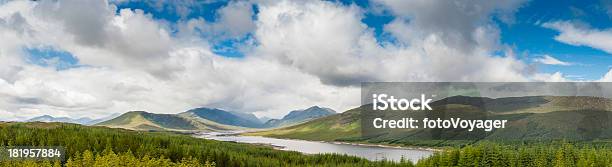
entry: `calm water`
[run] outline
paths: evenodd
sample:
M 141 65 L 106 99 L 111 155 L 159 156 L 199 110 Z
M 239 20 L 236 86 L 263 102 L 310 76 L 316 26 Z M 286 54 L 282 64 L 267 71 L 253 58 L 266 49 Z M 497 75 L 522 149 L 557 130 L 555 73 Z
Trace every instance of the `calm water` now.
M 339 144 L 319 142 L 299 140 L 283 139 L 270 138 L 257 136 L 246 136 L 226 135 L 229 133 L 206 133 L 201 135 L 198 137 L 222 141 L 231 141 L 245 143 L 251 143 L 268 144 L 276 147 L 282 150 L 287 150 L 296 151 L 309 154 L 324 153 L 335 153 L 351 155 L 366 158 L 373 161 L 384 159 L 398 161 L 403 157 L 414 162 L 415 162 L 421 158 L 426 157 L 432 154 L 432 151 L 411 149 L 395 148 L 388 148 L 372 146 L 366 146 L 343 144 Z

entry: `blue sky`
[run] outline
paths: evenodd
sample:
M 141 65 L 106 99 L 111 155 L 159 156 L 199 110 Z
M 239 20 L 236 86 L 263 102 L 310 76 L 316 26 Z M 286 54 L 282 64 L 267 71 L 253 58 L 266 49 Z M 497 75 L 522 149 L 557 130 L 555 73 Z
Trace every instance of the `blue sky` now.
M 560 33 L 555 30 L 543 27 L 542 23 L 553 21 L 563 21 L 568 20 L 590 28 L 604 30 L 612 27 L 612 17 L 606 11 L 604 2 L 594 1 L 557 1 L 553 3 L 542 0 L 535 0 L 523 4 L 514 14 L 514 20 L 510 23 L 505 23 L 496 18 L 492 19 L 501 31 L 501 42 L 514 48 L 524 62 L 531 64 L 540 72 L 550 73 L 561 72 L 569 79 L 576 80 L 596 80 L 608 72 L 612 64 L 612 55 L 604 51 L 586 46 L 574 46 L 557 41 L 553 38 Z M 143 10 L 154 18 L 167 23 L 171 28 L 176 28 L 176 23 L 195 18 L 202 18 L 209 22 L 216 22 L 219 16 L 217 10 L 227 5 L 227 1 L 197 1 L 192 3 L 156 4 L 156 2 L 129 1 L 116 4 L 119 10 L 127 8 Z M 394 37 L 385 32 L 384 27 L 396 18 L 387 11 L 378 9 L 366 0 L 343 0 L 335 2 L 348 6 L 354 5 L 364 9 L 362 23 L 368 26 L 374 33 L 379 43 L 388 42 L 394 42 Z M 253 38 L 251 33 L 243 36 L 221 40 L 211 39 L 212 51 L 219 55 L 229 57 L 243 57 L 245 53 L 240 49 L 244 42 L 249 42 Z M 32 62 L 40 63 L 56 54 L 60 60 L 66 61 L 57 69 L 65 69 L 75 65 L 79 61 L 66 52 L 47 48 L 39 49 L 28 48 L 27 52 L 33 55 Z M 545 54 L 561 61 L 571 63 L 571 65 L 560 65 L 535 63 L 534 59 L 542 58 Z M 177 9 L 182 7 L 188 9 L 188 14 L 182 14 Z M 256 19 L 258 5 L 253 5 L 254 13 L 252 18 Z
M 60 50 L 55 49 L 51 47 L 42 47 L 38 48 L 25 48 L 25 52 L 30 56 L 26 58 L 30 63 L 35 64 L 46 67 L 51 66 L 49 67 L 54 67 L 58 70 L 62 70 L 77 67 L 78 59 L 73 56 L 68 52 Z
M 608 15 L 603 3 L 598 1 L 558 1 L 534 0 L 524 4 L 516 11 L 514 21 L 506 24 L 498 19 L 493 19 L 501 31 L 501 39 L 502 43 L 512 46 L 525 62 L 534 65 L 538 71 L 549 73 L 562 72 L 568 79 L 579 80 L 597 80 L 607 72 L 612 64 L 612 54 L 586 46 L 574 46 L 557 41 L 553 38 L 560 33 L 554 30 L 542 27 L 541 23 L 552 21 L 570 20 L 595 29 L 607 29 L 612 27 L 612 16 Z M 203 18 L 208 21 L 215 22 L 218 16 L 216 10 L 224 6 L 229 2 L 218 1 L 220 2 L 202 2 L 192 6 L 187 5 L 191 11 L 188 15 L 184 16 L 176 12 L 176 8 L 184 4 L 164 5 L 160 7 L 150 3 L 136 2 L 122 3 L 118 4 L 119 9 L 124 8 L 141 9 L 150 14 L 156 19 L 165 20 L 171 23 L 193 18 Z M 368 0 L 343 0 L 338 2 L 344 5 L 355 5 L 365 9 L 362 22 L 374 31 L 378 42 L 393 42 L 393 37 L 384 32 L 384 26 L 396 18 L 388 12 L 375 9 Z M 251 37 L 247 35 L 238 39 L 223 40 L 214 42 L 213 50 L 220 55 L 232 57 L 244 57 L 238 46 Z M 542 57 L 544 55 L 549 55 L 561 61 L 572 63 L 566 66 L 536 63 L 532 60 Z M 256 17 L 257 11 L 257 6 L 253 5 Z
M 574 65 L 567 66 L 549 65 L 538 65 L 538 69 L 545 72 L 552 72 L 559 71 L 576 79 L 594 80 L 598 79 L 607 72 L 612 64 L 612 55 L 603 51 L 589 47 L 568 45 L 554 40 L 554 38 L 559 32 L 545 28 L 537 24 L 544 22 L 562 20 L 570 20 L 582 23 L 597 29 L 606 29 L 612 27 L 612 16 L 607 15 L 605 10 L 600 8 L 601 4 L 597 1 L 556 1 L 552 3 L 549 1 L 530 1 L 515 14 L 515 24 L 499 24 L 502 31 L 502 42 L 515 46 L 518 51 L 526 53 L 529 58 L 547 54 L 555 57 L 560 60 L 573 63 Z

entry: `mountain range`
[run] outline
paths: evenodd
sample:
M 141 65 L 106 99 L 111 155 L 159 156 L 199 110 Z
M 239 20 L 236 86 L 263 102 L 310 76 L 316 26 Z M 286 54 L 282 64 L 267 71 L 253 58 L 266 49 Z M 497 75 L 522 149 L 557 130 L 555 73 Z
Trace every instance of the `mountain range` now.
M 113 119 L 96 124 L 96 125 L 114 128 L 120 128 L 133 130 L 152 131 L 217 131 L 236 130 L 241 128 L 229 125 L 225 125 L 191 116 L 178 114 L 160 114 L 150 113 L 143 111 L 130 111 L 119 116 Z
M 118 116 L 120 114 L 113 114 L 111 115 L 103 118 L 97 119 L 92 119 L 88 117 L 83 117 L 76 119 L 71 118 L 67 117 L 55 117 L 48 115 L 44 115 L 32 118 L 25 121 L 26 122 L 57 122 L 72 123 L 86 125 L 91 125 L 105 121 Z
M 121 128 L 134 130 L 155 131 L 217 131 L 240 130 L 260 128 L 274 128 L 288 125 L 292 125 L 328 115 L 335 114 L 335 111 L 327 108 L 323 108 L 314 106 L 307 109 L 301 110 L 296 110 L 291 112 L 282 119 L 274 119 L 264 122 L 251 113 L 245 113 L 233 111 L 229 111 L 213 108 L 197 108 L 176 114 L 159 114 L 142 111 L 131 111 L 121 115 L 113 119 L 96 124 L 100 126 L 105 126 L 115 128 Z

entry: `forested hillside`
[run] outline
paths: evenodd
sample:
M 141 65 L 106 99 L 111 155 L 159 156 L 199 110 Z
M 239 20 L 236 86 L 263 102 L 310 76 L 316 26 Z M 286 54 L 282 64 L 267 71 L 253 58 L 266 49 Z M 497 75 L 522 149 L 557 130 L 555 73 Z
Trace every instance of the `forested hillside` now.
M 432 156 L 426 159 L 419 161 L 416 166 L 422 167 L 439 166 L 498 166 L 521 167 L 525 166 L 534 167 L 544 167 L 548 166 L 561 167 L 575 167 L 612 166 L 612 150 L 609 146 L 592 143 L 570 143 L 563 141 L 557 141 L 550 143 L 542 143 L 526 145 L 519 144 L 517 145 L 503 145 L 491 143 L 483 143 L 475 145 L 470 145 L 463 148 L 449 148 L 442 152 L 436 153 Z
M 216 141 L 196 138 L 187 135 L 175 134 L 167 132 L 143 132 L 102 127 L 93 127 L 61 123 L 0 123 L 0 146 L 64 146 L 68 158 L 61 162 L 6 161 L 0 162 L 1 166 L 61 166 L 93 166 L 90 164 L 101 164 L 101 166 L 190 166 L 211 165 L 222 166 L 362 166 L 411 166 L 412 163 L 374 162 L 361 158 L 336 154 L 312 155 L 305 155 L 298 152 L 274 150 L 270 147 L 238 143 Z

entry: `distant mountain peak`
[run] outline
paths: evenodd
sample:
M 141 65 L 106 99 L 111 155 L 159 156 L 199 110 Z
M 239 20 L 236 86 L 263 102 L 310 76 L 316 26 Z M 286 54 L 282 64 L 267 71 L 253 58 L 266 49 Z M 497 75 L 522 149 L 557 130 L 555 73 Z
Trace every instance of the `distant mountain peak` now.
M 313 106 L 312 106 L 306 109 L 306 110 L 313 109 L 321 109 L 322 107 L 317 106 L 319 105 L 315 105 Z
M 144 113 L 148 113 L 150 112 L 142 111 L 129 111 L 127 112 L 126 113 L 126 114 L 129 113 L 139 114 Z
M 333 110 L 328 108 L 320 107 L 316 105 L 305 109 L 299 110 L 295 110 L 290 112 L 281 119 L 272 119 L 267 121 L 265 125 L 267 127 L 275 127 L 291 125 L 301 123 L 318 118 L 323 117 L 330 115 L 336 114 L 336 111 Z
M 317 117 L 329 115 L 334 114 L 337 112 L 333 110 L 332 109 L 320 107 L 315 105 L 306 109 L 300 110 L 296 110 L 292 111 L 281 119 L 295 119 L 301 117 L 310 117 L 312 116 Z
M 32 119 L 39 118 L 55 118 L 55 117 L 48 115 L 44 115 L 40 116 L 32 118 Z

